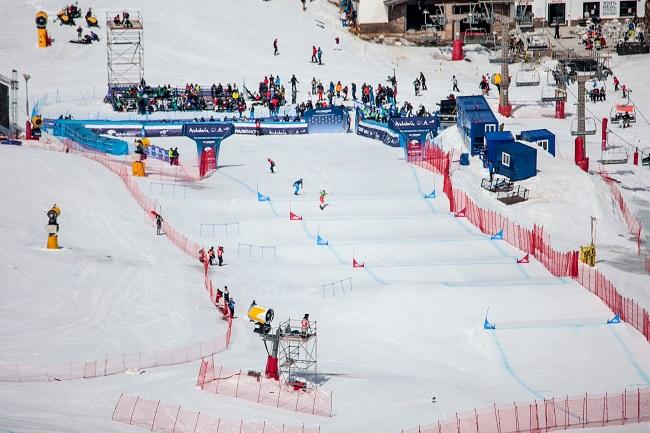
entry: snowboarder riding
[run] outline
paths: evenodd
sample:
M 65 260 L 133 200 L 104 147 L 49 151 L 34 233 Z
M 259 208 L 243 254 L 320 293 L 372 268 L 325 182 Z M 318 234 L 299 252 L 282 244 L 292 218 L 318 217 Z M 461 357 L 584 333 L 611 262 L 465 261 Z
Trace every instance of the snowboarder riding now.
M 270 165 L 270 173 L 275 173 L 274 171 L 275 163 L 272 159 L 268 158 L 267 159 L 267 160 Z
M 300 179 L 294 182 L 293 185 L 294 191 L 294 195 L 298 195 L 303 186 L 303 180 L 301 177 Z
M 328 193 L 324 190 L 322 190 L 320 191 L 319 204 L 320 202 L 319 206 L 322 211 L 325 207 L 325 197 L 327 194 Z

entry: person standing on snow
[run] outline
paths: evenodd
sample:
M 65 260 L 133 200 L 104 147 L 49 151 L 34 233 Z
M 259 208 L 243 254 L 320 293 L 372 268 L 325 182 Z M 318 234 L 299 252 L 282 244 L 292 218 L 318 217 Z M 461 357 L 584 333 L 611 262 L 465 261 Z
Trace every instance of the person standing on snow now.
M 312 46 L 312 53 L 311 62 L 313 63 L 317 63 L 317 54 L 318 50 L 317 50 L 316 46 Z
M 228 302 L 228 307 L 231 319 L 235 317 L 235 302 L 233 298 L 230 298 Z
M 218 266 L 222 266 L 223 264 L 223 259 L 224 247 L 222 246 L 218 246 L 217 252 Z
M 427 90 L 426 81 L 425 77 L 421 71 L 420 74 L 420 78 L 421 88 L 424 92 L 425 91 Z
M 357 88 L 355 83 L 353 81 L 351 84 L 352 99 L 355 101 L 357 100 L 356 93 Z
M 274 51 L 274 55 L 278 55 L 279 54 L 278 47 L 278 40 L 279 39 L 275 38 L 273 43 Z
M 210 249 L 209 248 L 207 255 L 208 253 L 209 265 L 212 266 L 216 263 L 214 263 L 215 257 L 214 247 L 212 245 Z
M 301 177 L 300 179 L 294 182 L 293 185 L 294 191 L 294 195 L 298 195 L 303 186 L 303 180 Z
M 319 206 L 322 211 L 325 207 L 325 197 L 327 194 L 328 193 L 324 190 L 321 190 L 320 193 L 319 202 Z
M 292 88 L 292 92 L 296 92 L 297 90 L 297 83 L 299 83 L 299 82 L 295 76 L 295 74 L 291 77 L 290 81 Z
M 318 64 L 321 65 L 322 65 L 322 52 L 321 47 L 318 47 L 317 54 Z
M 306 11 L 306 0 L 301 0 L 303 9 L 303 11 Z
M 301 334 L 302 338 L 306 338 L 308 335 L 309 325 L 309 314 L 306 313 L 301 321 Z
M 275 173 L 274 171 L 275 163 L 272 159 L 268 158 L 267 159 L 267 160 L 270 166 L 270 173 Z
M 162 217 L 160 214 L 156 213 L 155 215 L 156 221 L 157 235 L 159 235 L 163 234 L 162 231 L 163 218 Z
M 416 78 L 413 83 L 414 87 L 415 96 L 420 96 L 420 82 L 418 78 Z
M 452 81 L 453 87 L 452 91 L 459 92 L 460 92 L 459 88 L 458 87 L 458 82 L 455 75 L 452 76 Z

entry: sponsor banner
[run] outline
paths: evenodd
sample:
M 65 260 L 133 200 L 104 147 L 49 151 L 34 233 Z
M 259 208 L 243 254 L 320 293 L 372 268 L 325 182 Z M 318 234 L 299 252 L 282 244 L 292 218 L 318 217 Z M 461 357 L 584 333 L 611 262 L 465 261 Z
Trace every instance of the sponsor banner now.
M 424 132 L 435 131 L 438 126 L 438 120 L 436 116 L 430 116 L 426 117 L 418 117 L 396 118 L 391 118 L 388 123 L 390 128 L 406 132 L 407 131 L 417 131 Z
M 304 116 L 308 126 L 309 133 L 344 133 L 348 131 L 349 121 L 349 114 L 343 109 L 336 107 L 332 107 L 328 108 L 319 108 L 306 111 Z
M 400 142 L 398 134 L 387 127 L 369 123 L 366 121 L 359 121 L 357 127 L 357 134 L 362 136 L 381 141 L 385 144 L 394 147 L 400 147 Z
M 145 124 L 145 137 L 173 137 L 182 136 L 182 125 L 164 125 L 146 126 Z
M 261 135 L 281 135 L 304 134 L 309 133 L 308 126 L 307 124 L 302 122 L 288 123 L 281 123 L 265 124 L 263 121 L 260 125 Z M 250 135 L 256 135 L 256 128 L 255 123 L 245 122 L 235 122 L 234 124 L 235 134 Z
M 230 123 L 206 122 L 205 123 L 201 122 L 197 123 L 182 124 L 182 135 L 194 139 L 196 138 L 201 139 L 223 139 L 230 135 L 234 132 L 234 126 Z
M 422 153 L 422 144 L 416 141 L 412 141 L 407 144 L 407 156 L 410 157 L 420 157 Z
M 142 127 L 137 126 L 133 125 L 86 125 L 86 128 L 99 135 L 106 135 L 118 137 L 140 137 L 142 134 Z

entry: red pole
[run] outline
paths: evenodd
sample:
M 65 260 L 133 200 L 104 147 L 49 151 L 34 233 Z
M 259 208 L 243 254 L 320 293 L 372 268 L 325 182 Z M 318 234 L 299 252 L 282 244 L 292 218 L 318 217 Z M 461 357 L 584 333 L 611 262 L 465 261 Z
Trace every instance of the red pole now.
M 604 152 L 605 151 L 607 147 L 607 129 L 608 119 L 604 117 L 602 120 L 602 131 L 601 144 L 601 148 Z

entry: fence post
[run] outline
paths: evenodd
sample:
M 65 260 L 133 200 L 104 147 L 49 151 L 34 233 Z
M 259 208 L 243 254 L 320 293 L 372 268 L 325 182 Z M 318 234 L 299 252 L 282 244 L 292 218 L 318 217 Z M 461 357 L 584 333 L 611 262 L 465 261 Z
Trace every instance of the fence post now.
M 259 381 L 259 386 L 257 399 L 257 403 L 259 403 L 260 399 L 262 383 L 261 377 Z
M 608 422 L 607 406 L 608 408 L 607 399 L 607 392 L 606 392 L 604 397 L 603 404 L 604 404 L 603 409 L 603 413 L 602 426 L 604 427 L 606 423 L 607 420 Z
M 241 419 L 240 422 L 240 426 L 239 433 L 243 432 L 242 431 L 243 423 L 243 419 Z
M 216 381 L 217 383 L 215 390 L 215 394 L 218 394 L 218 389 L 220 381 L 222 374 L 222 372 L 223 366 L 220 366 L 220 370 L 218 380 Z M 214 357 L 212 357 L 213 369 L 214 371 Z
M 312 414 L 316 413 L 315 412 L 316 399 L 317 399 L 318 392 L 316 389 L 314 392 L 314 398 L 312 410 Z
M 624 393 L 621 395 L 622 401 L 622 405 L 621 409 L 622 411 L 621 415 L 622 415 L 621 425 L 625 424 L 626 418 L 626 389 L 624 389 Z
M 196 431 L 196 427 L 197 428 L 201 413 L 199 410 L 196 421 L 193 431 L 193 433 L 197 432 Z
M 237 379 L 236 392 L 235 397 L 238 397 L 238 389 L 241 376 L 241 370 L 240 368 L 239 374 Z
M 279 382 L 278 383 L 278 397 L 276 407 L 279 407 L 280 399 L 281 392 L 282 388 Z M 284 424 L 283 426 L 283 432 L 284 430 Z
M 297 413 L 298 409 L 298 405 L 299 399 L 301 393 L 299 390 L 297 394 L 296 405 L 295 410 Z
M 111 418 L 113 420 L 115 420 L 115 413 L 123 396 L 123 394 L 122 392 L 114 409 L 114 410 L 113 414 Z
M 139 397 L 140 396 L 136 397 L 136 401 L 133 407 L 132 413 L 129 422 L 129 424 L 132 425 L 132 421 L 133 415 L 137 406 L 137 402 L 139 401 Z
M 158 400 L 158 401 L 155 412 L 154 417 L 152 421 L 151 431 L 153 431 L 155 423 L 155 419 L 156 419 L 159 406 L 160 402 L 160 400 Z

